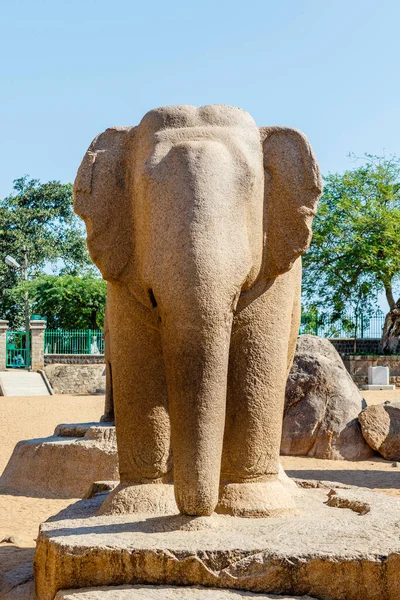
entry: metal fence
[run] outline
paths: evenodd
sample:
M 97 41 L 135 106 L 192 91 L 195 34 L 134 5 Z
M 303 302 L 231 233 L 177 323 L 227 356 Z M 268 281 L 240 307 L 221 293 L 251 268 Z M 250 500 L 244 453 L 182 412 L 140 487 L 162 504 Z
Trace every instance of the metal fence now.
M 18 368 L 25 369 L 29 367 L 31 362 L 30 349 L 30 334 L 24 331 L 7 331 L 6 336 L 6 368 Z
M 381 338 L 385 319 L 385 314 L 379 310 L 372 314 L 368 314 L 349 312 L 339 316 L 334 314 L 313 312 L 303 312 L 301 319 L 300 334 L 308 333 L 327 338 Z
M 340 316 L 332 314 L 313 312 L 303 312 L 301 318 L 300 334 L 308 333 L 327 338 L 381 338 L 385 315 L 381 310 L 371 314 L 349 312 Z M 44 354 L 104 354 L 103 330 L 52 330 L 46 329 L 44 336 Z
M 50 330 L 46 329 L 44 336 L 44 354 L 104 354 L 103 330 Z

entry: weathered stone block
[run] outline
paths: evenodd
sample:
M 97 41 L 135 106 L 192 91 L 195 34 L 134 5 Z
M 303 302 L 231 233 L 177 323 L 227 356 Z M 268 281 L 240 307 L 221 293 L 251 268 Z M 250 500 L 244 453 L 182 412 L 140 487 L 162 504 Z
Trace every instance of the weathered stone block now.
M 264 593 L 303 595 L 308 594 L 324 600 L 398 600 L 400 596 L 400 539 L 398 533 L 400 500 L 360 488 L 345 489 L 306 489 L 296 500 L 298 515 L 283 518 L 248 519 L 214 514 L 210 517 L 190 517 L 176 514 L 164 516 L 145 515 L 95 516 L 104 498 L 104 494 L 77 503 L 41 525 L 35 557 L 36 588 L 38 600 L 52 600 L 58 590 L 80 587 L 131 585 L 137 583 L 163 585 L 200 585 Z
M 0 492 L 27 495 L 36 497 L 79 498 L 85 495 L 95 480 L 115 480 L 119 479 L 118 468 L 118 460 L 114 427 L 101 423 L 59 425 L 52 437 L 19 441 L 0 479 Z

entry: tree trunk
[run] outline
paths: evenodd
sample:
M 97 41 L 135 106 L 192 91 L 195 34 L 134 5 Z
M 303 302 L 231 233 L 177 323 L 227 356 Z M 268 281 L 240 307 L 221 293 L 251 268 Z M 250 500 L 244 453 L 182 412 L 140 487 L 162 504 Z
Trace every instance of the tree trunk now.
M 389 306 L 391 311 L 396 308 L 396 303 L 393 296 L 393 293 L 391 284 L 389 284 L 384 286 L 385 288 L 386 299 L 387 299 Z
M 400 298 L 387 315 L 385 320 L 380 347 L 381 351 L 385 354 L 395 354 L 399 352 L 400 330 Z
M 91 329 L 96 330 L 94 329 L 99 329 L 97 322 L 97 312 L 96 310 L 92 310 L 90 319 L 91 325 Z

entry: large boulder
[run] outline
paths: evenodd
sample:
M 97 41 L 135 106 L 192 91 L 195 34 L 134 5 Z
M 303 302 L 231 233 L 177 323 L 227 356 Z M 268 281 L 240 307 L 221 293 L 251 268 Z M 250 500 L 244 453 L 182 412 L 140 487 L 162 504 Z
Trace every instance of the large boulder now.
M 345 368 L 342 360 L 329 340 L 310 335 L 299 336 L 293 364 L 287 383 L 281 450 L 281 454 L 306 456 L 327 459 L 336 459 L 355 460 L 368 458 L 374 454 L 362 436 L 358 416 L 362 409 L 363 400 L 358 389 Z
M 385 459 L 389 460 L 400 461 L 400 401 L 393 401 L 368 407 L 360 413 L 358 418 L 361 426 L 363 436 L 371 448 L 379 452 Z

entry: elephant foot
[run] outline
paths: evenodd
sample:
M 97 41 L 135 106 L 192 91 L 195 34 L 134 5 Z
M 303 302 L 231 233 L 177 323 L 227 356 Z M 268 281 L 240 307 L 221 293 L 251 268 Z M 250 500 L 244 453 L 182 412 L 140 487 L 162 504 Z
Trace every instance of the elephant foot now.
M 119 515 L 139 513 L 143 514 L 166 515 L 176 514 L 179 512 L 175 501 L 173 485 L 164 483 L 154 484 L 120 484 L 115 489 L 111 491 L 97 512 L 97 516 L 104 515 Z
M 304 495 L 302 488 L 298 487 L 294 480 L 288 477 L 281 464 L 279 463 L 278 479 L 286 489 L 289 493 L 291 495 L 295 497 L 300 497 Z
M 114 414 L 112 413 L 106 413 L 102 415 L 100 419 L 100 422 L 109 423 L 113 425 L 114 425 Z
M 233 516 L 255 518 L 273 517 L 296 514 L 296 508 L 295 503 L 289 490 L 278 479 L 270 481 L 261 482 L 228 483 L 220 486 L 219 501 L 215 511 L 220 514 L 227 514 Z

